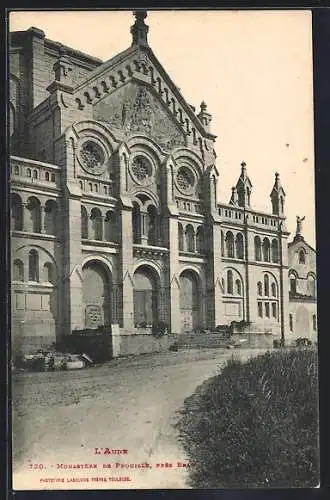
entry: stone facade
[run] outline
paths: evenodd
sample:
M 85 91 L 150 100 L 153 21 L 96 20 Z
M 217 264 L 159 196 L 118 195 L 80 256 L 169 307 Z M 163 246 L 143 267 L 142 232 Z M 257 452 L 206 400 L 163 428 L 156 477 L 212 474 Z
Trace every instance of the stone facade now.
M 132 46 L 105 63 L 45 38 L 44 33 L 35 28 L 11 34 L 10 69 L 11 197 L 12 261 L 12 334 L 14 350 L 25 350 L 55 341 L 77 329 L 117 324 L 125 340 L 125 354 L 130 350 L 129 338 L 140 334 L 144 337 L 152 332 L 152 325 L 163 323 L 172 334 L 214 328 L 218 325 L 244 320 L 257 332 L 267 332 L 289 340 L 298 334 L 289 324 L 289 309 L 300 315 L 296 296 L 289 302 L 288 272 L 295 255 L 293 245 L 289 246 L 284 211 L 285 194 L 277 173 L 271 195 L 271 213 L 260 213 L 251 206 L 252 185 L 243 161 L 239 178 L 228 203 L 219 203 L 216 195 L 219 176 L 216 166 L 215 137 L 210 130 L 211 115 L 203 101 L 198 114 L 188 104 L 154 55 L 147 41 L 148 29 L 141 14 L 136 14 Z M 142 343 L 135 340 L 133 352 L 143 351 Z

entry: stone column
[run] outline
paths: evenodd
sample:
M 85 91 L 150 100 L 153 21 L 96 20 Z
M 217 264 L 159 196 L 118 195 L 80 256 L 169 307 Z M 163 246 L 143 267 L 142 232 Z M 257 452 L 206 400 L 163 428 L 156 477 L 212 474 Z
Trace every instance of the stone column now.
M 133 293 L 134 289 L 133 284 L 133 260 L 132 225 L 132 205 L 129 199 L 125 198 L 125 200 L 122 199 L 123 203 L 120 219 L 121 225 L 120 230 L 119 241 L 121 250 L 120 261 L 119 278 L 122 282 L 119 312 L 119 323 L 126 333 L 131 334 L 134 327 L 134 312 Z
M 140 236 L 142 245 L 147 245 L 148 243 L 148 216 L 147 212 L 144 212 L 140 210 L 140 231 L 141 235 Z

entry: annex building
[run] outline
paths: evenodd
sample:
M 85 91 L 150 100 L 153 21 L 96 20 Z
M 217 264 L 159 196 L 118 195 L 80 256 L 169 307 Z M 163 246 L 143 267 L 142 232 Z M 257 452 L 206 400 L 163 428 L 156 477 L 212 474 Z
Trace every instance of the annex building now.
M 285 222 L 285 194 L 277 172 L 270 186 L 270 212 L 264 213 L 253 210 L 252 187 L 245 162 L 241 164 L 236 184 L 227 203 L 219 202 L 216 195 L 219 176 L 216 164 L 215 137 L 211 130 L 211 115 L 203 101 L 199 110 L 188 104 L 148 45 L 144 11 L 135 12 L 135 22 L 131 29 L 132 42 L 129 48 L 105 62 L 50 40 L 37 28 L 12 33 L 10 39 L 10 91 L 9 118 L 11 149 L 11 167 L 12 336 L 14 349 L 20 350 L 51 343 L 74 330 L 116 324 L 125 339 L 127 352 L 138 352 L 151 345 L 152 326 L 162 322 L 171 333 L 193 332 L 243 320 L 256 332 L 268 332 L 289 341 L 298 337 L 316 338 L 316 275 L 315 252 L 305 241 L 297 224 L 297 234 L 291 244 Z

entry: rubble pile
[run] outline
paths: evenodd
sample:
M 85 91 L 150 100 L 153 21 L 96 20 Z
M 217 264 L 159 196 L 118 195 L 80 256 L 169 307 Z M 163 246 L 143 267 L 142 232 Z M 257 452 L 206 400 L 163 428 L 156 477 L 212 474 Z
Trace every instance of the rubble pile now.
M 92 358 L 85 353 L 77 354 L 57 351 L 53 349 L 47 350 L 40 349 L 33 352 L 17 356 L 14 361 L 14 369 L 21 371 L 46 371 L 67 370 L 80 369 L 92 366 L 95 364 Z

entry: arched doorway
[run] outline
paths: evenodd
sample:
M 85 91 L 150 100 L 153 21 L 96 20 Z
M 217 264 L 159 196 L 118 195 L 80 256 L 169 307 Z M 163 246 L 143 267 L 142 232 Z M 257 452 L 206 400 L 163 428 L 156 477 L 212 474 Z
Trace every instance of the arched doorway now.
M 90 261 L 83 266 L 83 301 L 85 312 L 85 328 L 96 328 L 102 325 L 111 325 L 111 297 L 110 293 L 111 281 L 111 277 L 108 271 L 103 264 L 97 261 Z
M 198 284 L 198 279 L 196 275 L 193 271 L 185 270 L 180 276 L 180 304 L 181 326 L 181 332 L 187 332 L 197 330 L 201 325 L 201 296 Z
M 141 266 L 134 272 L 134 323 L 135 327 L 150 327 L 158 321 L 158 291 L 156 274 L 152 269 L 147 266 Z

